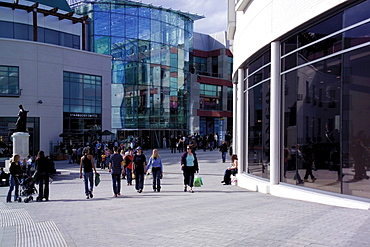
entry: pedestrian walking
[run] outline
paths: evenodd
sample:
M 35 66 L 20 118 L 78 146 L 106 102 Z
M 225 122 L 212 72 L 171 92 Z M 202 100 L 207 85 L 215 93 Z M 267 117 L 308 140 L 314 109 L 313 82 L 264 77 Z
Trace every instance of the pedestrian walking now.
M 92 155 L 90 153 L 90 149 L 91 148 L 87 147 L 83 149 L 83 155 L 80 162 L 80 178 L 84 177 L 84 183 L 86 199 L 93 198 L 93 185 L 94 187 L 93 178 L 93 169 L 96 175 L 97 173 L 96 168 L 94 164 L 94 159 Z M 82 168 L 83 170 L 83 175 L 82 172 Z
M 14 198 L 14 201 L 17 201 L 19 194 L 19 181 L 23 172 L 20 163 L 20 155 L 14 155 L 12 159 L 11 160 L 10 168 L 9 169 L 10 175 L 9 179 L 10 183 L 10 186 L 7 195 L 7 203 L 11 203 L 12 202 L 11 199 L 12 192 L 15 188 Z
M 127 186 L 133 185 L 132 184 L 132 183 L 133 175 L 132 177 L 133 162 L 132 162 L 134 157 L 133 152 L 133 151 L 130 147 L 126 153 L 125 152 L 124 161 L 124 166 L 127 182 Z
M 144 185 L 144 175 L 146 171 L 146 158 L 144 154 L 142 153 L 142 149 L 140 146 L 136 148 L 137 152 L 134 156 L 133 161 L 133 172 L 135 176 L 135 189 L 136 189 L 138 193 L 141 193 L 143 191 Z
M 182 154 L 181 161 L 181 168 L 183 172 L 184 182 L 184 192 L 186 192 L 189 185 L 190 189 L 189 192 L 194 193 L 193 189 L 194 177 L 195 172 L 199 173 L 199 168 L 198 163 L 197 156 L 191 145 L 187 145 L 187 151 Z
M 166 136 L 163 136 L 163 148 L 166 149 L 167 149 L 167 140 Z
M 304 182 L 308 182 L 308 178 L 310 175 L 312 182 L 315 182 L 316 178 L 313 174 L 312 171 L 314 168 L 315 156 L 314 154 L 313 143 L 311 140 L 306 148 L 304 155 L 305 161 L 306 170 L 304 178 Z
M 112 183 L 114 195 L 114 197 L 116 197 L 120 195 L 121 185 L 121 175 L 123 168 L 123 160 L 122 156 L 118 153 L 118 148 L 116 145 L 113 149 L 114 153 L 111 157 L 109 165 L 109 172 L 111 173 L 112 179 Z
M 36 171 L 38 175 L 39 190 L 38 191 L 39 195 L 36 200 L 40 202 L 44 199 L 49 202 L 49 179 L 51 172 L 53 168 L 51 162 L 45 155 L 44 151 L 40 150 L 37 155 L 36 161 L 35 164 Z
M 220 151 L 222 155 L 222 162 L 225 163 L 226 161 L 226 155 L 228 150 L 227 145 L 225 142 L 226 141 L 222 141 L 222 143 L 220 147 Z
M 104 168 L 107 167 L 109 165 L 111 157 L 111 152 L 109 148 L 107 147 L 106 147 L 104 152 L 104 156 L 105 162 L 102 162 L 102 169 L 106 169 Z
M 149 159 L 147 167 L 147 170 L 151 168 L 152 169 L 153 185 L 153 191 L 156 192 L 154 191 L 160 192 L 161 188 L 161 184 L 160 179 L 162 178 L 163 174 L 163 167 L 162 163 L 161 158 L 158 153 L 158 151 L 157 149 L 153 149 L 152 155 Z

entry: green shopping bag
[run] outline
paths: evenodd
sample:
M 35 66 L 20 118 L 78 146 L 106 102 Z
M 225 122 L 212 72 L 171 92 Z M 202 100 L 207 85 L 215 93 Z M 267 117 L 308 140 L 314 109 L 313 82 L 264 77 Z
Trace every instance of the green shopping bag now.
M 98 186 L 100 182 L 100 174 L 96 173 L 95 176 L 95 186 Z
M 194 187 L 201 187 L 203 184 L 202 177 L 201 177 L 197 175 L 195 175 L 194 180 Z

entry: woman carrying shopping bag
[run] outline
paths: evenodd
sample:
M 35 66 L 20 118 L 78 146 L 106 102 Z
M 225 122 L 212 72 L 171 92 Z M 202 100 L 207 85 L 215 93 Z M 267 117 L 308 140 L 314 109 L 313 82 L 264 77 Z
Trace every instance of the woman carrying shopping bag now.
M 182 157 L 181 158 L 181 168 L 183 172 L 184 182 L 184 192 L 186 192 L 188 188 L 188 186 L 190 187 L 189 191 L 190 193 L 194 193 L 193 189 L 194 181 L 194 174 L 199 172 L 199 168 L 198 163 L 197 156 L 195 152 L 193 149 L 192 145 L 188 145 L 187 147 L 187 151 L 183 153 Z

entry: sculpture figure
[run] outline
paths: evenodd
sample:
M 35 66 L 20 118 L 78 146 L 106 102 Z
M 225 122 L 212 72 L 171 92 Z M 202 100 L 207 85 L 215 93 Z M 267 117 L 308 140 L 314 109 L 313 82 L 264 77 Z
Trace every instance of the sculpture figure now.
M 21 105 L 19 105 L 20 111 L 19 109 L 18 118 L 16 122 L 16 131 L 19 132 L 27 132 L 26 130 L 27 114 L 29 111 L 24 110 L 23 106 Z

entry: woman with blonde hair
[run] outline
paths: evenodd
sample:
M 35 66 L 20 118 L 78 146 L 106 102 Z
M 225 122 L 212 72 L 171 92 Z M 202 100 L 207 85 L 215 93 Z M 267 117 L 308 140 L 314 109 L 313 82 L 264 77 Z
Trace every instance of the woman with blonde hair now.
M 15 154 L 11 160 L 11 164 L 9 169 L 10 175 L 9 179 L 10 183 L 10 185 L 7 196 L 7 203 L 11 203 L 11 196 L 12 192 L 14 189 L 15 187 L 14 201 L 17 201 L 19 194 L 19 179 L 23 172 L 20 164 L 20 155 Z
M 149 159 L 149 160 L 146 171 L 147 169 L 147 172 L 149 168 L 152 168 L 153 186 L 153 190 L 159 192 L 160 192 L 161 188 L 160 178 L 161 179 L 163 175 L 163 167 L 162 163 L 161 158 L 158 153 L 158 151 L 157 149 L 153 149 L 152 155 Z

